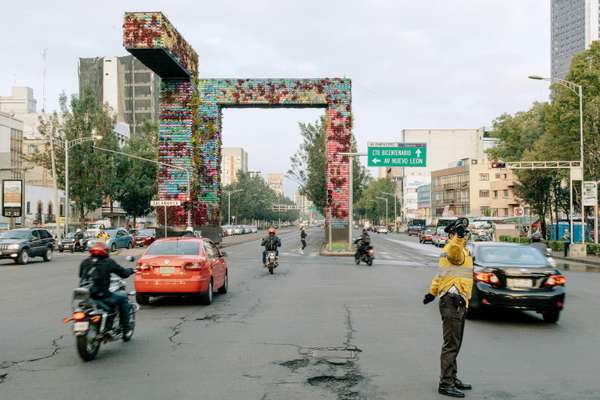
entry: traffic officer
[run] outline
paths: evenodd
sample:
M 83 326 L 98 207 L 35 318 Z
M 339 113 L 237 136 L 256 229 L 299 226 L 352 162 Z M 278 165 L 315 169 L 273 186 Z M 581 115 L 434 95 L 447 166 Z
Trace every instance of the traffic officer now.
M 471 390 L 471 385 L 463 382 L 457 378 L 457 358 L 462 342 L 466 313 L 472 290 L 473 281 L 472 277 L 473 271 L 473 262 L 466 248 L 468 236 L 468 218 L 459 218 L 445 228 L 449 238 L 439 258 L 439 272 L 433 279 L 429 291 L 424 298 L 423 303 L 427 304 L 439 296 L 439 308 L 442 320 L 443 332 L 443 344 L 441 352 L 441 372 L 438 392 L 444 395 L 461 398 L 465 396 L 463 390 Z

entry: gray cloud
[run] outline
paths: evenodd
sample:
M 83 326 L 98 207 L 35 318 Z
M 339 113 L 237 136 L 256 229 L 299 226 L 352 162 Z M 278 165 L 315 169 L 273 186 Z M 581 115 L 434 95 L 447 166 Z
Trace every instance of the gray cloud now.
M 74 93 L 77 89 L 76 65 L 78 57 L 125 54 L 121 44 L 122 13 L 127 10 L 162 10 L 199 53 L 201 77 L 350 77 L 353 81 L 354 132 L 361 147 L 369 140 L 394 140 L 403 128 L 430 127 L 476 127 L 487 125 L 500 114 L 524 109 L 533 101 L 547 99 L 546 85 L 526 80 L 526 76 L 533 73 L 546 74 L 549 70 L 549 3 L 544 1 L 502 0 L 444 0 L 334 1 L 314 0 L 292 1 L 263 0 L 253 1 L 117 1 L 85 2 L 68 0 L 57 2 L 40 1 L 12 2 L 3 5 L 2 46 L 3 61 L 0 65 L 0 94 L 7 94 L 13 84 L 32 86 L 41 101 L 41 50 L 48 48 L 47 98 L 50 109 L 56 108 L 59 92 Z M 247 110 L 226 112 L 225 144 L 248 146 L 251 166 L 264 170 L 287 170 L 289 157 L 299 142 L 296 120 L 312 121 L 319 115 L 318 111 L 302 110 L 254 113 Z M 277 135 L 277 154 L 271 154 L 258 139 L 263 134 Z

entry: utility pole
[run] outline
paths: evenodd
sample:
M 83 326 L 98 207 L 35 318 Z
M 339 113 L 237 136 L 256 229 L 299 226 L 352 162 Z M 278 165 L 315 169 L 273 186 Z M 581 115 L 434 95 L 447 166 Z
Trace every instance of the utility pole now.
M 232 224 L 231 215 L 231 194 L 243 191 L 242 189 L 236 189 L 238 190 L 228 191 L 224 191 L 228 196 L 228 224 L 230 225 Z
M 60 208 L 58 188 L 58 184 L 55 157 L 54 142 L 53 135 L 50 135 L 50 142 L 51 150 L 50 148 L 51 158 L 51 165 L 53 178 L 54 194 L 54 200 L 55 206 L 53 209 L 53 213 L 55 217 L 56 231 L 57 236 L 60 240 L 63 236 L 60 227 L 59 221 L 60 215 L 60 211 L 59 213 Z
M 395 193 L 391 194 L 393 193 L 382 192 L 382 194 L 395 197 L 394 198 L 394 231 L 398 230 L 397 229 L 397 194 Z
M 389 223 L 388 212 L 388 198 L 384 197 L 376 197 L 377 199 L 384 200 L 385 202 L 385 222 L 386 230 Z

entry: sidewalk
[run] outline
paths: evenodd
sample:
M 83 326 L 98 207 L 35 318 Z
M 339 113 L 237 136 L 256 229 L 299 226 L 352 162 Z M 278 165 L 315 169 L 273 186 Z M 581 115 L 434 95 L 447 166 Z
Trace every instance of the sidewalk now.
M 589 255 L 586 257 L 564 257 L 564 252 L 553 251 L 552 256 L 554 259 L 572 262 L 573 263 L 585 264 L 586 266 L 585 271 L 594 272 L 600 272 L 600 257 L 591 255 Z M 580 270 L 580 268 L 568 268 L 571 270 Z

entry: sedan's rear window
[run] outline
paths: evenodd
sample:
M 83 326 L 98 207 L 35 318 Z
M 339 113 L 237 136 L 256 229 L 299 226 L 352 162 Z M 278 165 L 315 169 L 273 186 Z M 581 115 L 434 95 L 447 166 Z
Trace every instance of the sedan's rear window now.
M 199 255 L 199 242 L 186 240 L 182 241 L 178 240 L 172 241 L 164 241 L 154 242 L 148 249 L 145 255 L 191 255 L 189 256 Z
M 477 251 L 476 258 L 478 262 L 488 263 L 501 266 L 505 265 L 510 266 L 523 266 L 521 267 L 546 265 L 548 262 L 544 256 L 537 250 L 531 247 L 525 246 L 480 246 Z

